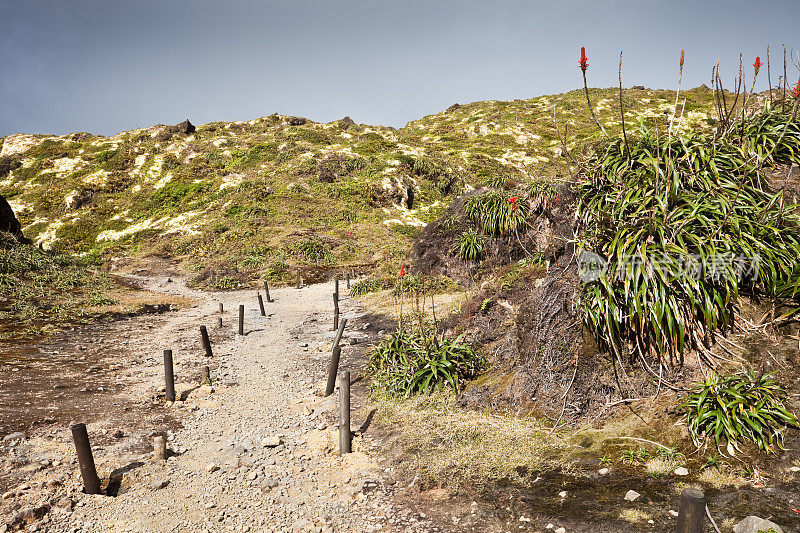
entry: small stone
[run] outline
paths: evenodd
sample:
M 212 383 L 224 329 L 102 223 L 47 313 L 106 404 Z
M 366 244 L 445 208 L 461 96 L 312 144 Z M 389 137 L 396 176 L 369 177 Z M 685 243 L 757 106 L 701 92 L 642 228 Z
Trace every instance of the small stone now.
M 252 471 L 247 475 L 247 479 L 251 481 L 255 480 L 258 476 L 258 472 L 254 471 Z
M 689 474 L 689 470 L 684 467 L 679 467 L 674 470 L 675 475 L 681 476 L 685 476 Z
M 560 527 L 555 530 L 555 533 L 566 533 L 566 529 L 564 527 Z
M 12 491 L 8 491 L 2 494 L 2 499 L 10 499 L 14 497 L 15 496 L 15 492 Z
M 264 486 L 270 489 L 274 488 L 278 486 L 278 482 L 272 479 L 268 479 L 264 482 Z
M 554 524 L 550 523 L 548 523 L 545 527 L 545 529 L 553 529 L 555 527 Z
M 262 439 L 262 446 L 267 447 L 274 448 L 281 445 L 282 442 L 280 436 L 273 436 Z
M 787 469 L 791 472 L 800 472 L 800 467 L 796 466 L 792 466 Z
M 609 468 L 603 467 L 598 470 L 598 474 L 601 475 L 605 475 L 609 474 L 610 471 Z
M 309 347 L 309 344 L 305 342 L 301 342 L 303 343 L 299 343 L 299 345 L 301 348 L 305 348 Z
M 21 432 L 14 432 L 3 437 L 3 442 L 7 442 L 17 440 L 21 440 L 25 438 L 25 433 Z
M 118 439 L 124 437 L 124 432 L 121 430 L 117 429 L 112 435 L 113 437 Z
M 206 471 L 210 473 L 214 472 L 218 470 L 219 470 L 219 466 L 215 463 L 211 462 L 206 465 Z
M 215 503 L 211 502 L 209 502 L 205 504 L 205 508 L 207 509 L 211 509 L 215 507 Z
M 783 533 L 782 528 L 776 524 L 768 520 L 750 515 L 733 527 L 734 533 L 757 533 L 761 531 L 767 531 L 772 530 L 776 533 Z
M 167 479 L 162 479 L 160 480 L 156 480 L 152 482 L 149 486 L 151 490 L 159 490 L 169 485 L 170 481 Z
M 667 512 L 673 517 L 677 517 L 679 513 L 676 511 L 671 509 Z
M 567 491 L 562 491 L 558 493 L 559 497 L 563 499 L 567 497 Z
M 628 490 L 624 496 L 624 500 L 632 502 L 638 499 L 641 495 L 641 494 L 633 490 Z

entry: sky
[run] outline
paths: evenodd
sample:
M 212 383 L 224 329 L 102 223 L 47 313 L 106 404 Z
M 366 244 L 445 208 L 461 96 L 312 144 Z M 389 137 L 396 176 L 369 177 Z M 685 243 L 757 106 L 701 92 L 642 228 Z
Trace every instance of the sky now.
M 130 0 L 0 0 L 0 137 L 12 133 L 63 133 L 82 131 L 107 135 L 161 123 L 249 120 L 276 112 L 326 122 L 348 115 L 357 122 L 402 127 L 406 122 L 440 111 L 457 102 L 523 99 L 582 87 L 578 60 L 581 45 L 587 47 L 589 86 L 616 87 L 619 52 L 623 51 L 623 84 L 672 89 L 676 85 L 680 50 L 687 50 L 683 87 L 710 84 L 711 69 L 718 59 L 728 88 L 737 72 L 740 52 L 744 56 L 748 86 L 752 78 L 752 61 L 771 47 L 773 81 L 783 71 L 782 46 L 800 48 L 800 0 L 669 0 L 446 1 L 308 0 Z M 755 88 L 767 89 L 765 68 Z M 790 61 L 790 83 L 800 74 Z

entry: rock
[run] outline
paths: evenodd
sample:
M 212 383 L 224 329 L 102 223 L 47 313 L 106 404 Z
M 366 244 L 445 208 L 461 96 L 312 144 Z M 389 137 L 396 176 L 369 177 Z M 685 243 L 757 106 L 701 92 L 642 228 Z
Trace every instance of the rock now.
M 778 533 L 783 533 L 782 528 L 776 524 L 768 520 L 750 515 L 733 527 L 734 533 L 757 533 L 761 531 L 767 531 L 772 530 Z
M 301 348 L 305 348 L 309 346 L 310 345 L 306 342 L 303 342 L 299 343 L 299 345 Z
M 633 490 L 628 490 L 623 498 L 627 501 L 628 501 L 632 502 L 638 499 L 641 495 L 641 494 Z
M 680 514 L 676 511 L 671 509 L 668 512 L 672 517 L 676 517 Z
M 800 472 L 800 467 L 796 466 L 792 466 L 787 469 L 791 472 Z
M 149 486 L 151 490 L 159 490 L 169 485 L 170 481 L 167 479 L 162 479 L 160 480 L 156 480 L 152 482 Z
M 272 479 L 268 479 L 264 482 L 264 486 L 270 489 L 274 488 L 278 486 L 278 482 L 276 480 Z
M 303 125 L 307 123 L 307 119 L 306 119 L 302 117 L 289 117 L 288 121 L 289 125 L 296 126 Z
M 566 529 L 564 527 L 560 527 L 555 530 L 555 533 L 566 533 Z
M 350 116 L 346 116 L 344 117 L 338 121 L 338 124 L 341 128 L 346 129 L 357 124 L 355 122 Z
M 258 476 L 258 472 L 256 471 L 252 471 L 247 475 L 247 479 L 251 481 L 254 481 Z
M 15 496 L 15 492 L 13 491 L 8 491 L 2 494 L 2 499 L 10 499 L 14 497 Z
M 262 446 L 267 447 L 274 448 L 281 445 L 282 441 L 280 436 L 273 436 L 271 437 L 267 437 L 262 440 Z
M 637 90 L 645 90 L 645 87 L 642 85 L 636 85 L 632 87 L 632 89 Z
M 567 497 L 567 491 L 563 491 L 559 492 L 558 496 L 563 499 Z
M 210 473 L 214 472 L 220 469 L 218 465 L 216 463 L 212 462 L 206 465 L 206 471 Z
M 3 442 L 7 442 L 17 440 L 21 440 L 25 438 L 25 433 L 21 432 L 16 432 L 7 435 L 3 438 Z
M 20 222 L 17 219 L 11 207 L 4 197 L 0 195 L 0 231 L 8 233 L 19 243 L 25 243 L 29 244 L 31 241 L 23 236 Z
M 180 123 L 176 126 L 181 133 L 188 134 L 195 133 L 196 129 L 194 125 L 192 125 L 188 118 L 185 121 Z
M 689 470 L 684 467 L 679 467 L 674 470 L 675 475 L 682 476 L 686 476 L 689 474 Z
M 603 467 L 598 470 L 598 474 L 601 475 L 605 475 L 609 474 L 610 471 L 609 468 Z
M 118 439 L 121 438 L 125 436 L 123 431 L 118 429 L 112 435 L 113 437 Z

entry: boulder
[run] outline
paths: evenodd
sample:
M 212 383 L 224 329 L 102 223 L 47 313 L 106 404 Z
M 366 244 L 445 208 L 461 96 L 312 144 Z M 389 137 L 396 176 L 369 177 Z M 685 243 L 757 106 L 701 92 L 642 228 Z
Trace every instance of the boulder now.
M 346 129 L 357 124 L 355 122 L 350 116 L 346 116 L 344 117 L 338 121 L 338 125 L 343 129 Z
M 29 239 L 25 238 L 22 232 L 21 225 L 17 219 L 11 207 L 4 197 L 0 196 L 0 231 L 6 232 L 14 237 L 17 242 L 28 244 L 31 242 Z
M 195 126 L 190 123 L 189 119 L 184 120 L 186 121 L 180 123 L 176 126 L 179 130 L 180 133 L 189 134 L 194 133 L 196 130 Z
M 782 528 L 776 524 L 768 520 L 750 515 L 733 527 L 734 533 L 755 533 L 773 531 L 776 533 L 783 533 Z
M 306 119 L 302 117 L 289 117 L 288 121 L 290 126 L 296 126 L 303 125 L 307 123 L 307 119 Z

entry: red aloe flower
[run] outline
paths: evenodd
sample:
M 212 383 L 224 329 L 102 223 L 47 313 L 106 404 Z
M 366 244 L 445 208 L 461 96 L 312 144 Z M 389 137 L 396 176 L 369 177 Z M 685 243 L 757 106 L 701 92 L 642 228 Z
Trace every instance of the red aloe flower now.
M 756 57 L 756 59 L 754 63 L 753 63 L 755 74 L 756 75 L 758 74 L 760 69 L 763 64 L 760 59 L 760 57 Z
M 511 203 L 511 207 L 512 211 L 514 211 L 518 209 L 518 204 L 517 206 L 516 202 L 518 198 L 517 196 L 514 196 L 509 198 L 509 202 Z
M 797 98 L 800 99 L 800 79 L 799 77 L 797 85 L 793 88 L 792 93 L 796 99 Z
M 682 69 L 684 65 L 685 51 L 686 50 L 682 49 L 680 55 L 680 68 Z
M 588 67 L 588 60 L 585 51 L 585 47 L 581 47 L 580 67 L 582 71 L 586 71 Z
M 399 277 L 402 278 L 406 276 L 406 272 L 404 266 L 405 265 L 401 265 L 401 268 L 399 273 Z
M 557 194 L 555 198 L 555 202 L 558 203 L 560 200 L 560 195 Z

